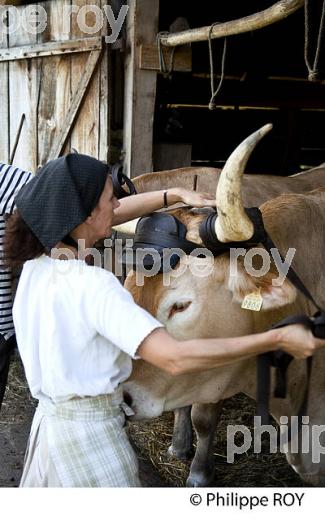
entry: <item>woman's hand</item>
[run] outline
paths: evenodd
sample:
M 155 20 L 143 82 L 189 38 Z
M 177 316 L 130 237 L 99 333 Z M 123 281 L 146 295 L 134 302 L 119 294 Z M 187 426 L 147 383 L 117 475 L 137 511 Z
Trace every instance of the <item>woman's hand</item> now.
M 215 197 L 207 193 L 202 193 L 184 189 L 185 188 L 172 188 L 167 190 L 167 197 L 168 205 L 174 204 L 178 202 L 182 202 L 190 206 L 197 207 L 215 207 Z
M 312 334 L 311 330 L 300 324 L 294 324 L 278 329 L 279 335 L 279 347 L 297 359 L 303 359 L 314 354 L 317 349 L 325 346 L 325 340 L 317 338 Z
M 116 226 L 137 218 L 146 215 L 163 208 L 165 200 L 164 193 L 165 190 L 158 190 L 134 195 L 120 199 L 120 205 L 114 211 L 114 218 L 113 225 Z M 197 207 L 211 207 L 215 206 L 215 200 L 212 195 L 192 191 L 181 188 L 170 188 L 166 190 L 167 192 L 167 205 L 170 206 L 180 202 L 182 202 L 190 206 Z

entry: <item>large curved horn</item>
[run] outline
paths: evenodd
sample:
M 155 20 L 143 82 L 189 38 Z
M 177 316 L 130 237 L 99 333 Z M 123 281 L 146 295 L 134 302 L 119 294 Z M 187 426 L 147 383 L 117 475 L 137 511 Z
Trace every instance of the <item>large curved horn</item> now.
M 112 229 L 121 233 L 129 234 L 134 235 L 135 233 L 136 227 L 139 220 L 139 218 L 132 220 L 119 225 L 113 226 Z
M 245 212 L 241 195 L 241 180 L 248 160 L 257 143 L 272 129 L 272 124 L 267 124 L 246 138 L 234 151 L 228 159 L 221 173 L 216 192 L 216 204 L 218 215 L 215 225 L 216 236 L 220 242 L 243 241 L 248 240 L 253 236 L 254 230 L 253 224 Z

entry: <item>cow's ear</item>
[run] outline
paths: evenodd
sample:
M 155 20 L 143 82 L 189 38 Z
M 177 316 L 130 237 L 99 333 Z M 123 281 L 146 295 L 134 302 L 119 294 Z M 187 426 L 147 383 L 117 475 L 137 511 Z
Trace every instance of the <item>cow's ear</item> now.
M 236 275 L 229 278 L 228 288 L 232 292 L 234 301 L 243 304 L 244 298 L 250 294 L 259 292 L 263 300 L 261 311 L 265 311 L 282 307 L 292 303 L 296 300 L 297 292 L 295 288 L 287 278 L 283 282 L 281 285 L 277 285 L 277 275 L 271 272 L 261 277 L 253 277 L 246 273 L 244 269 L 238 269 Z

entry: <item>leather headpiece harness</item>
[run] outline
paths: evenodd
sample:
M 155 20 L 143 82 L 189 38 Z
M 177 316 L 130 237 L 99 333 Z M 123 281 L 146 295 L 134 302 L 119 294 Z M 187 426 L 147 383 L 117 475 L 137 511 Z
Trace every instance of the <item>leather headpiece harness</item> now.
M 114 195 L 119 199 L 126 197 L 130 195 L 136 194 L 137 192 L 133 183 L 129 177 L 123 173 L 123 164 L 117 163 L 110 167 L 112 181 L 113 185 Z M 128 191 L 123 188 L 126 184 Z

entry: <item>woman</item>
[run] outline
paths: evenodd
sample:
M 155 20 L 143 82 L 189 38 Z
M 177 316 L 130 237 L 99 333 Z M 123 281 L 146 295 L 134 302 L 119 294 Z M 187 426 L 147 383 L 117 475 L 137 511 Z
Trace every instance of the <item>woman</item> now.
M 174 374 L 208 369 L 278 348 L 279 343 L 285 351 L 298 358 L 309 356 L 325 342 L 314 338 L 310 332 L 299 325 L 239 338 L 178 341 L 172 338 L 158 321 L 134 303 L 131 296 L 119 283 L 113 274 L 77 259 L 77 241 L 83 238 L 85 247 L 92 247 L 97 240 L 111 234 L 112 226 L 156 210 L 164 205 L 163 192 L 146 193 L 118 201 L 114 196 L 112 183 L 105 165 L 93 158 L 83 155 L 71 154 L 50 162 L 41 169 L 36 177 L 24 187 L 16 198 L 17 212 L 8 223 L 5 248 L 7 263 L 13 266 L 25 262 L 19 283 L 14 306 L 14 321 L 18 344 L 31 393 L 39 402 L 32 426 L 22 479 L 21 486 L 106 487 L 139 486 L 137 461 L 123 429 L 125 410 L 120 385 L 130 375 L 132 359 L 138 357 Z M 214 205 L 202 195 L 176 189 L 167 191 L 168 203 L 181 201 L 198 206 Z M 68 249 L 71 259 L 65 261 Z M 50 257 L 55 247 L 55 258 Z

